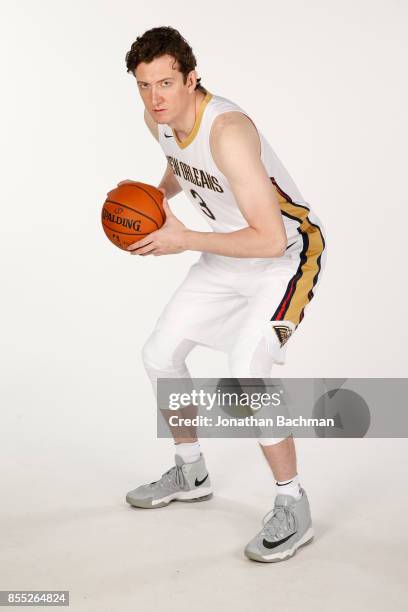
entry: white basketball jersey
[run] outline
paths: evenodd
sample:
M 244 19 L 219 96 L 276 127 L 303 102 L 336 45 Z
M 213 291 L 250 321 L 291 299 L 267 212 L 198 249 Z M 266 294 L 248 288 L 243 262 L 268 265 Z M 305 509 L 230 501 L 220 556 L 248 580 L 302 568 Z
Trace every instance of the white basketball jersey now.
M 214 95 L 207 91 L 196 117 L 192 131 L 184 141 L 179 141 L 174 131 L 166 124 L 158 124 L 159 141 L 176 178 L 184 192 L 201 215 L 205 215 L 206 220 L 215 232 L 230 232 L 248 227 L 248 223 L 242 214 L 226 177 L 217 167 L 212 156 L 210 146 L 210 132 L 213 121 L 220 114 L 233 111 L 240 112 L 249 117 L 248 113 L 228 99 Z M 288 241 L 298 240 L 303 232 L 321 230 L 321 224 L 317 217 L 311 214 L 310 206 L 306 204 L 299 190 L 290 175 L 260 131 L 258 130 L 261 143 L 261 159 L 271 180 L 276 187 Z

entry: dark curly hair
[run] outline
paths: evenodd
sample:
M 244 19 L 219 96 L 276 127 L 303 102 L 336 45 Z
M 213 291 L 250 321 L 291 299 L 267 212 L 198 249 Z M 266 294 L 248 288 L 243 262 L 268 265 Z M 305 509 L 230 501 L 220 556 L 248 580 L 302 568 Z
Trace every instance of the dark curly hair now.
M 177 61 L 179 70 L 183 75 L 183 82 L 186 83 L 187 77 L 189 72 L 195 69 L 197 64 L 195 56 L 191 47 L 178 30 L 168 26 L 153 28 L 148 30 L 133 43 L 130 50 L 126 54 L 125 59 L 128 73 L 135 75 L 135 70 L 141 62 L 149 63 L 156 58 L 160 57 L 167 54 L 173 57 Z M 196 88 L 204 92 L 207 90 L 200 84 L 201 78 L 198 78 Z

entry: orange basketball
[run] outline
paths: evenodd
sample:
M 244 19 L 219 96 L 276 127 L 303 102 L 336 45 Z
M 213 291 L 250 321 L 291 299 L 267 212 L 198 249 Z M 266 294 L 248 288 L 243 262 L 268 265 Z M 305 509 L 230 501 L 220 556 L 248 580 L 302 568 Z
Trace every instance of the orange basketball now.
M 162 226 L 165 220 L 165 215 L 163 207 L 163 193 L 151 185 L 133 181 L 125 181 L 109 192 L 102 208 L 102 225 L 105 233 L 109 240 L 122 250 L 126 250 L 129 245 L 136 242 Z

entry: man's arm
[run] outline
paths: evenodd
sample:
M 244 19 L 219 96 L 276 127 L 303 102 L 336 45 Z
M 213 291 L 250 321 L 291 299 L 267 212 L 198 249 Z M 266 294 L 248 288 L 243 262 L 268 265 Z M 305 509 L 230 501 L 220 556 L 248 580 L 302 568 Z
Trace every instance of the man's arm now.
M 257 131 L 250 119 L 241 113 L 232 112 L 223 114 L 214 121 L 210 136 L 211 150 L 216 165 L 227 178 L 239 207 L 249 227 L 237 231 L 225 233 L 187 231 L 185 238 L 185 250 L 202 251 L 233 257 L 278 257 L 284 254 L 287 244 L 287 238 L 275 189 L 261 160 L 260 153 L 260 139 Z
M 163 189 L 168 200 L 176 195 L 182 190 L 177 180 L 174 176 L 172 169 L 169 163 L 167 163 L 166 169 L 164 174 L 158 186 L 159 189 Z M 146 124 L 154 138 L 159 142 L 158 125 L 145 108 L 144 115 L 144 119 Z

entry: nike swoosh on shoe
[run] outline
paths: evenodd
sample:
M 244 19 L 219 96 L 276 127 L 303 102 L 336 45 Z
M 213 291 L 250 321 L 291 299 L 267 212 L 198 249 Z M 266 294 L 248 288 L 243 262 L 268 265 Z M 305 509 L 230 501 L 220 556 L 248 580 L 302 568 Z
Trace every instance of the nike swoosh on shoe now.
M 197 487 L 201 485 L 205 482 L 208 477 L 208 473 L 204 478 L 205 479 L 199 480 L 196 478 L 195 481 L 195 486 Z
M 265 539 L 263 539 L 263 545 L 265 548 L 272 549 L 284 543 L 297 533 L 298 532 L 294 532 L 294 533 L 282 539 L 277 541 L 271 542 Z

